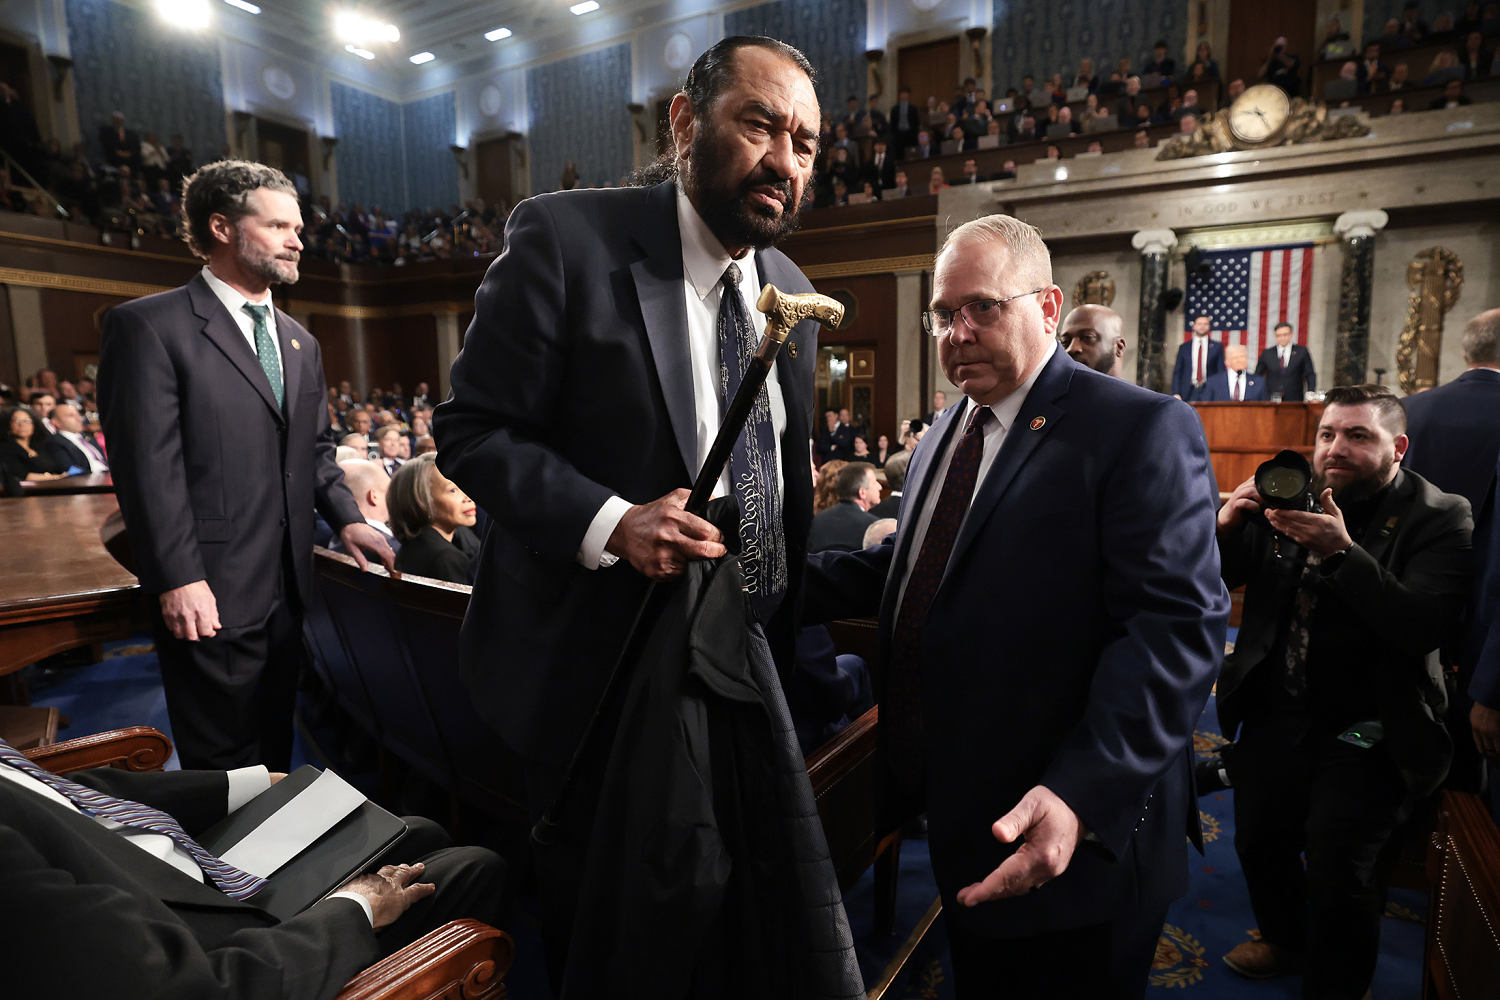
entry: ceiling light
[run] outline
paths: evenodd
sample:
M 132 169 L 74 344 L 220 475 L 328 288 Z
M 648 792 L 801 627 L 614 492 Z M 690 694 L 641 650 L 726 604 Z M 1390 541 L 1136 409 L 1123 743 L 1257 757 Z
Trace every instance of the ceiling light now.
M 341 41 L 362 46 L 367 42 L 378 41 L 393 43 L 400 40 L 400 31 L 395 25 L 383 23 L 351 10 L 339 10 L 334 13 L 334 29 L 336 37 Z
M 484 38 L 489 41 L 494 42 L 499 41 L 512 36 L 512 30 L 506 27 L 500 27 L 484 33 Z
M 357 46 L 353 44 L 346 44 L 345 51 L 366 60 L 375 60 L 375 55 L 372 51 Z
M 584 2 L 573 4 L 569 9 L 575 15 L 581 15 L 593 12 L 600 9 L 600 4 L 595 0 L 584 0 Z
M 197 30 L 207 28 L 211 21 L 211 13 L 207 0 L 156 0 L 155 6 L 160 17 L 174 26 L 182 29 Z
M 259 15 L 262 9 L 254 3 L 247 2 L 247 0 L 223 0 L 224 3 L 253 15 Z
M 429 51 L 423 51 L 414 54 L 409 57 L 409 61 L 416 65 L 422 65 L 430 62 L 435 59 L 435 55 Z

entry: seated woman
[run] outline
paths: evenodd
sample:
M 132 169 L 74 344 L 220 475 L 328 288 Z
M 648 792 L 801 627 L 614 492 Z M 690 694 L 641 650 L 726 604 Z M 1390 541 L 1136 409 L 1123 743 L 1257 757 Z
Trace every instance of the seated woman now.
M 0 436 L 0 480 L 41 481 L 62 478 L 61 472 L 50 457 L 33 442 L 37 423 L 30 410 L 22 405 L 10 409 L 4 415 L 4 432 Z
M 436 456 L 434 452 L 420 455 L 403 464 L 392 478 L 386 495 L 390 527 L 401 544 L 395 563 L 397 571 L 462 584 L 471 584 L 470 567 L 480 545 L 471 528 L 476 523 L 476 506 L 457 485 L 443 476 L 436 465 Z

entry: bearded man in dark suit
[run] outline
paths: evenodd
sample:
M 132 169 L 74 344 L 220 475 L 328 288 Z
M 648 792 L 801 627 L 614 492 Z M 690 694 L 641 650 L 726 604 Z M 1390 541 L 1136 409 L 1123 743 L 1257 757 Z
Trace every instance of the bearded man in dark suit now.
M 680 578 L 689 560 L 721 557 L 727 550 L 716 527 L 683 511 L 689 487 L 706 458 L 726 403 L 719 371 L 733 362 L 731 329 L 747 321 L 757 340 L 765 322 L 753 303 L 764 282 L 791 293 L 812 290 L 807 280 L 773 245 L 791 231 L 813 172 L 820 116 L 810 66 L 800 52 L 771 38 L 731 37 L 698 58 L 670 109 L 675 155 L 661 167 L 673 178 L 649 187 L 556 192 L 521 202 L 508 219 L 506 250 L 491 266 L 477 294 L 475 316 L 451 373 L 451 397 L 434 413 L 440 468 L 491 516 L 462 637 L 461 670 L 478 709 L 526 762 L 530 805 L 536 817 L 551 803 L 649 581 Z M 812 502 L 808 453 L 817 326 L 810 320 L 793 329 L 742 438 L 745 475 L 733 473 L 742 552 L 760 551 L 760 559 L 741 558 L 755 611 L 779 663 L 790 664 Z M 554 974 L 560 969 L 574 902 L 565 883 L 542 874 L 543 922 Z M 613 427 L 612 448 L 598 448 L 600 425 Z
M 302 223 L 295 188 L 280 171 L 254 162 L 227 160 L 205 166 L 185 182 L 183 236 L 206 265 L 186 286 L 117 306 L 106 317 L 101 344 L 99 405 L 116 490 L 144 591 L 157 598 L 156 641 L 173 733 L 184 766 L 222 768 L 262 762 L 283 771 L 289 762 L 297 675 L 303 656 L 300 613 L 311 588 L 314 508 L 334 528 L 363 567 L 365 548 L 393 567 L 391 549 L 360 513 L 335 464 L 319 345 L 300 324 L 271 304 L 270 284 L 297 281 Z

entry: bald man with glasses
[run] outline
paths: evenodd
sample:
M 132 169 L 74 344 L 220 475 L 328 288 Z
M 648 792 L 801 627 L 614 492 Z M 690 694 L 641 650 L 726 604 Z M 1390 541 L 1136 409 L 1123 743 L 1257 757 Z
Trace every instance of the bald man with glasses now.
M 1074 363 L 1056 342 L 1064 295 L 1052 280 L 1049 253 L 1035 229 L 1008 216 L 988 216 L 955 229 L 937 257 L 930 308 L 922 315 L 945 374 L 963 393 L 913 453 L 896 534 L 871 550 L 811 557 L 807 606 L 812 621 L 879 613 L 883 655 L 876 678 L 881 717 L 881 800 L 895 821 L 925 810 L 959 997 L 1143 996 L 1168 903 L 1187 888 L 1186 837 L 1199 834 L 1191 781 L 1191 736 L 1221 658 L 1229 608 L 1214 541 L 1217 494 L 1201 424 L 1189 406 Z

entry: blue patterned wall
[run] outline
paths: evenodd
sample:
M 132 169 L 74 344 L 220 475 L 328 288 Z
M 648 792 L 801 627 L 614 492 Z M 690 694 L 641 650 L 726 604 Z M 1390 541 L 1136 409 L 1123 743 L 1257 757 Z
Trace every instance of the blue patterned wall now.
M 448 147 L 455 143 L 457 112 L 455 95 L 452 91 L 409 102 L 402 106 L 404 127 L 406 194 L 404 205 L 412 209 L 445 208 L 460 201 L 458 167 Z
M 1075 71 L 1080 58 L 1092 57 L 1096 71 L 1107 75 L 1119 58 L 1129 56 L 1137 72 L 1149 57 L 1155 40 L 1166 39 L 1169 54 L 1180 62 L 1186 39 L 1186 5 L 1179 0 L 994 0 L 993 54 L 993 90 L 1002 95 L 1010 85 L 1019 88 L 1024 75 L 1030 74 L 1041 80 L 1060 70 L 1067 78 Z
M 630 44 L 622 44 L 527 69 L 526 79 L 530 125 L 528 139 L 532 193 L 558 190 L 564 163 L 570 160 L 577 165 L 581 186 L 616 184 L 633 168 L 631 120 L 626 107 L 632 100 Z
M 96 138 L 100 126 L 109 124 L 109 114 L 118 109 L 126 115 L 127 127 L 140 133 L 156 132 L 164 145 L 172 132 L 181 133 L 198 163 L 216 158 L 227 140 L 221 72 L 217 44 L 205 44 L 197 37 L 168 30 L 154 22 L 154 14 L 105 0 L 66 0 L 66 14 L 80 127 L 93 156 L 103 155 Z
M 852 94 L 863 104 L 866 97 L 866 63 L 864 58 L 867 15 L 867 0 L 776 0 L 770 3 L 727 13 L 724 20 L 725 35 L 761 35 L 778 39 L 799 48 L 815 66 L 819 79 L 816 89 L 823 113 L 842 113 L 846 108 L 846 98 Z
M 391 213 L 407 209 L 401 105 L 338 82 L 330 82 L 330 91 L 334 133 L 338 140 L 337 153 L 338 188 L 341 201 L 348 203 L 357 201 L 367 210 L 376 205 Z

